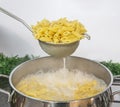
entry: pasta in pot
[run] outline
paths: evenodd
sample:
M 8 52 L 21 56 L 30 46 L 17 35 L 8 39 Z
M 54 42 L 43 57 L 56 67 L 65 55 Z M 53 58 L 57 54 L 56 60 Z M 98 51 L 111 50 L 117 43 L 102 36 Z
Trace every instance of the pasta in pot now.
M 102 80 L 98 78 L 91 74 L 89 74 L 82 72 L 79 70 L 73 70 L 71 71 L 67 69 L 59 69 L 61 70 L 46 72 L 40 71 L 34 74 L 31 74 L 22 79 L 17 85 L 16 87 L 18 90 L 26 95 L 36 98 L 44 100 L 62 101 L 74 100 L 79 99 L 91 97 L 98 94 L 103 91 L 107 87 L 106 83 Z
M 69 43 L 80 40 L 84 38 L 84 34 L 86 31 L 85 27 L 79 22 L 77 20 L 69 21 L 65 18 L 62 18 L 56 21 L 53 21 L 51 22 L 45 19 L 44 19 L 40 22 L 39 22 L 35 25 L 32 26 L 33 33 L 36 39 L 40 40 L 41 41 L 55 43 Z

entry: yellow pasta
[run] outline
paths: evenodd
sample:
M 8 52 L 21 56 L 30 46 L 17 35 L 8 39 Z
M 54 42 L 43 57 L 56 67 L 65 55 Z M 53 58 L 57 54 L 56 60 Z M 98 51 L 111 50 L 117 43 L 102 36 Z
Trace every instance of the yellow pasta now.
M 18 90 L 26 95 L 40 99 L 45 100 L 63 101 L 73 100 L 85 98 L 91 97 L 100 93 L 104 90 L 105 90 L 107 86 L 105 82 L 102 80 L 98 78 L 91 74 L 88 74 L 79 70 L 74 70 L 70 71 L 67 69 L 63 69 L 62 67 L 62 69 L 55 71 L 47 71 L 49 72 L 40 71 L 34 74 L 30 74 L 25 77 L 26 78 L 21 79 L 21 80 L 16 86 L 16 87 Z
M 55 21 L 51 21 L 51 22 L 45 19 L 43 19 L 40 23 L 39 21 L 36 25 L 32 26 L 33 33 L 36 39 L 40 40 L 41 41 L 53 43 L 69 43 L 80 40 L 84 38 L 84 35 L 86 31 L 85 27 L 79 22 L 77 20 L 69 21 L 65 18 L 61 18 L 61 19 Z

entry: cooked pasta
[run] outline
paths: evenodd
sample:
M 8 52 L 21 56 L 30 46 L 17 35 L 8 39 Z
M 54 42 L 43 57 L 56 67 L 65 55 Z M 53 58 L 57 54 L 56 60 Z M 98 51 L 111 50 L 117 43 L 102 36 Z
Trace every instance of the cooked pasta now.
M 78 20 L 69 21 L 65 18 L 62 18 L 56 21 L 51 21 L 51 22 L 48 20 L 44 19 L 40 22 L 39 22 L 35 25 L 32 26 L 33 34 L 35 37 L 37 39 L 41 41 L 53 43 L 69 43 L 80 40 L 84 38 L 84 35 L 86 31 L 85 27 L 79 22 L 78 21 Z
M 95 95 L 99 93 L 105 89 L 107 85 L 106 84 L 103 80 L 99 79 L 93 75 L 92 74 L 88 74 L 80 71 L 81 70 L 74 70 L 70 71 L 70 70 L 64 68 L 56 71 L 49 71 L 44 73 L 43 71 L 40 71 L 34 74 L 29 75 L 21 80 L 17 85 L 16 88 L 23 93 L 29 96 L 40 99 L 45 100 L 63 101 L 72 100 L 80 99 L 90 97 Z

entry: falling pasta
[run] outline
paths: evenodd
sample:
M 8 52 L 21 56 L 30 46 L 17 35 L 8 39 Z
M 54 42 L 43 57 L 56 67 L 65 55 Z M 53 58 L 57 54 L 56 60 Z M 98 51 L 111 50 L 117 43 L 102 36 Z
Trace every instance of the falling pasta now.
M 84 33 L 85 35 L 86 30 L 83 25 L 79 22 L 77 20 L 69 21 L 65 18 L 62 18 L 56 21 L 53 21 L 51 22 L 45 19 L 43 19 L 40 23 L 39 21 L 36 25 L 32 26 L 33 33 L 36 39 L 40 40 L 41 41 L 53 43 L 69 43 L 74 42 L 80 40 L 84 38 Z

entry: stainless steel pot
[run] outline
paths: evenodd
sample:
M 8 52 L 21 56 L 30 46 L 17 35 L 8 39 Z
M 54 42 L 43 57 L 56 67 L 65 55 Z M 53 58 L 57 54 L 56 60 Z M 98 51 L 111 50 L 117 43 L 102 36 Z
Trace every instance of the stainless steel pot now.
M 4 93 L 8 95 L 8 102 L 10 103 L 11 107 L 110 107 L 111 101 L 113 101 L 113 98 L 115 94 L 119 93 L 120 92 L 116 92 L 112 93 L 111 88 L 112 83 L 113 81 L 113 77 L 110 71 L 105 67 L 99 63 L 85 58 L 69 56 L 70 57 L 66 57 L 66 67 L 69 69 L 78 69 L 83 71 L 84 72 L 91 73 L 105 81 L 107 85 L 107 88 L 102 92 L 98 94 L 98 95 L 83 99 L 68 101 L 63 101 L 65 102 L 59 101 L 53 101 L 41 100 L 25 95 L 16 89 L 15 87 L 20 80 L 25 76 L 29 74 L 37 72 L 38 70 L 42 70 L 47 71 L 51 69 L 57 70 L 58 69 L 64 67 L 63 60 L 62 58 L 49 57 L 45 57 L 32 60 L 25 62 L 15 68 L 11 73 L 9 77 L 9 81 L 11 88 L 12 86 L 13 91 L 9 92 L 5 90 L 1 89 L 0 88 L 0 92 Z M 0 75 L 1 77 L 6 78 L 8 76 Z

